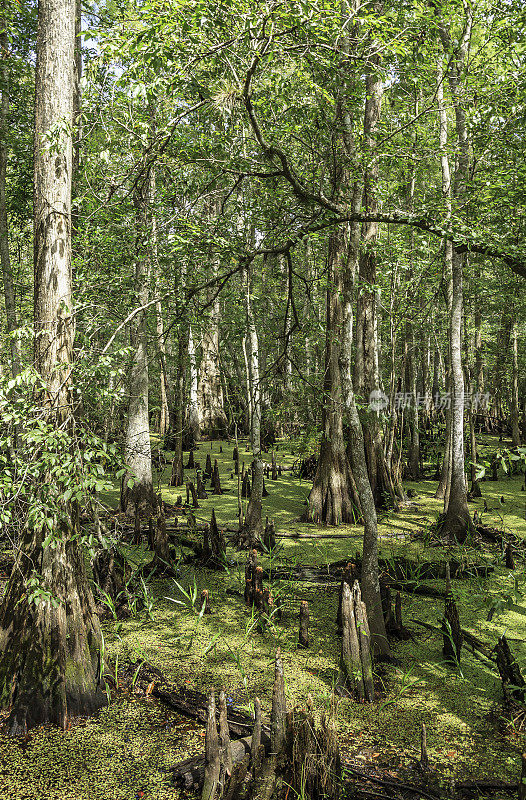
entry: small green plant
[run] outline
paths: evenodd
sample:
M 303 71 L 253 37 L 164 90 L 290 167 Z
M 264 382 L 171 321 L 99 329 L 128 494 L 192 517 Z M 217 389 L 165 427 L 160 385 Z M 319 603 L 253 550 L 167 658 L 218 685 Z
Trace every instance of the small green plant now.
M 525 597 L 525 593 L 524 589 L 521 585 L 521 578 L 524 583 L 524 576 L 521 570 L 520 572 L 512 573 L 513 587 L 511 590 L 504 591 L 495 596 L 490 598 L 486 603 L 488 610 L 487 621 L 491 621 L 495 615 L 498 615 L 519 605 Z
M 122 595 L 121 591 L 114 600 L 109 593 L 103 590 L 92 580 L 92 585 L 96 591 L 100 596 L 100 600 L 101 604 L 107 608 L 115 621 L 118 619 L 116 604 L 118 597 Z
M 174 585 L 182 597 L 184 599 L 180 599 L 167 596 L 164 598 L 178 605 L 184 606 L 201 617 L 204 612 L 205 603 L 204 601 L 200 610 L 197 606 L 199 591 L 196 580 L 194 575 L 192 584 L 186 589 L 176 580 L 173 581 Z
M 459 673 L 460 677 L 464 678 L 464 674 L 461 665 L 460 660 L 457 654 L 455 639 L 454 639 L 450 623 L 447 619 L 444 619 L 442 623 L 442 630 L 444 635 L 449 641 L 451 646 L 451 650 L 454 655 L 453 659 L 448 659 L 443 662 L 449 666 L 455 666 Z
M 395 695 L 380 705 L 379 711 L 397 703 L 401 697 L 408 693 L 413 688 L 423 683 L 421 679 L 417 678 L 410 680 L 412 674 L 416 665 L 412 664 L 407 670 L 398 670 L 401 675 L 401 683 L 400 688 L 396 691 Z

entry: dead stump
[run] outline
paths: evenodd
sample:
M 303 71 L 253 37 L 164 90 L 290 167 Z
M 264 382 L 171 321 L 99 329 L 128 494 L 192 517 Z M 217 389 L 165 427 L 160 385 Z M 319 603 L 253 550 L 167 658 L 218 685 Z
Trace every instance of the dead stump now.
M 354 696 L 360 701 L 373 702 L 375 697 L 370 642 L 370 636 L 365 603 L 361 600 L 361 593 L 358 581 L 355 581 L 352 592 L 347 582 L 343 586 L 342 609 L 342 646 L 340 664 L 340 671 L 337 687 L 338 693 L 347 696 Z

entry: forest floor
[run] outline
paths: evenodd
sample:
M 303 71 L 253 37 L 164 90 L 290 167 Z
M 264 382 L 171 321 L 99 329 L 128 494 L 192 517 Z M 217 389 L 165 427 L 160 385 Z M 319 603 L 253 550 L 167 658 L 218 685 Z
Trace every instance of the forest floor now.
M 243 591 L 245 554 L 228 549 L 229 569 L 225 572 L 210 571 L 183 561 L 191 550 L 178 546 L 180 577 L 149 581 L 150 611 L 122 621 L 104 621 L 105 651 L 114 662 L 143 658 L 163 672 L 171 682 L 205 691 L 222 688 L 237 705 L 249 708 L 254 696 L 260 696 L 264 714 L 270 711 L 274 653 L 281 647 L 289 707 L 304 703 L 309 692 L 317 709 L 330 708 L 341 647 L 336 625 L 338 583 L 317 584 L 291 579 L 271 582 L 272 592 L 284 598 L 283 620 L 258 632 L 254 617 L 233 590 Z M 421 724 L 426 723 L 430 763 L 443 782 L 491 777 L 517 782 L 526 737 L 505 723 L 501 686 L 495 666 L 473 654 L 465 644 L 459 670 L 444 664 L 441 635 L 412 623 L 412 619 L 438 625 L 443 612 L 443 599 L 402 593 L 404 621 L 415 639 L 391 644 L 401 666 L 378 669 L 379 696 L 375 704 L 361 705 L 347 699 L 338 700 L 336 712 L 342 750 L 365 768 L 376 765 L 383 775 L 409 775 L 419 754 Z M 110 705 L 94 718 L 74 721 L 66 733 L 49 727 L 36 730 L 23 740 L 0 737 L 0 783 L 2 800 L 39 800 L 175 798 L 180 794 L 170 781 L 170 767 L 183 758 L 204 751 L 204 727 L 181 716 L 153 698 L 113 690 Z M 399 512 L 386 513 L 381 520 L 381 558 L 405 557 L 412 562 L 407 576 L 423 586 L 444 589 L 444 580 L 424 581 L 419 574 L 421 562 L 455 559 L 467 566 L 484 562 L 495 568 L 489 577 L 473 576 L 452 580 L 462 625 L 492 649 L 504 631 L 521 665 L 526 665 L 524 563 L 518 562 L 514 573 L 505 568 L 499 546 L 487 544 L 448 548 L 434 542 L 429 530 L 443 504 L 434 498 L 435 480 L 404 484 L 415 494 Z M 361 549 L 362 527 L 322 528 L 299 522 L 311 483 L 293 476 L 289 469 L 298 457 L 290 443 L 280 443 L 276 458 L 285 470 L 277 481 L 265 481 L 270 496 L 264 500 L 264 513 L 275 519 L 279 550 L 271 565 L 263 555 L 260 562 L 269 567 L 327 563 L 350 558 Z M 488 506 L 482 522 L 526 538 L 524 476 L 506 476 L 501 472 L 499 481 L 481 483 L 483 497 L 470 504 L 472 511 Z M 196 521 L 209 521 L 213 507 L 220 525 L 233 527 L 237 519 L 237 478 L 231 478 L 233 442 L 202 442 L 194 456 L 204 464 L 207 451 L 218 460 L 224 494 L 200 501 Z M 297 649 L 299 601 L 309 601 L 311 647 L 307 650 Z M 213 614 L 202 616 L 183 595 L 194 587 L 209 589 Z M 164 500 L 171 504 L 183 490 L 168 488 L 169 467 L 157 476 Z M 129 546 L 127 554 L 134 564 L 152 558 L 148 550 Z M 499 444 L 485 436 L 480 443 L 490 452 Z M 242 442 L 239 454 L 248 466 L 251 457 Z M 118 491 L 104 498 L 108 506 L 118 501 Z M 499 606 L 490 623 L 486 619 L 491 604 Z M 320 532 L 325 538 L 300 538 Z

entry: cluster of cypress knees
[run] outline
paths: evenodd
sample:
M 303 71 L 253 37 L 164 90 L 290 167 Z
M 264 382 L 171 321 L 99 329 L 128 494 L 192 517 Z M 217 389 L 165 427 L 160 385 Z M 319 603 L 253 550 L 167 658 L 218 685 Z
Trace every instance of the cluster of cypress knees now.
M 194 469 L 196 473 L 195 481 L 186 481 L 186 505 L 195 508 L 199 507 L 199 500 L 208 499 L 208 493 L 205 485 L 206 481 L 211 480 L 211 491 L 214 496 L 223 494 L 217 458 L 212 466 L 211 453 L 207 453 L 204 471 L 201 470 L 200 462 L 195 461 L 193 449 L 191 450 L 185 469 Z M 233 458 L 234 468 L 231 474 L 231 479 L 235 475 L 239 476 L 240 484 L 240 494 L 242 498 L 249 499 L 251 492 L 251 470 L 245 466 L 244 462 L 240 465 L 239 449 L 236 445 L 233 451 Z M 265 478 L 275 480 L 282 476 L 283 469 L 281 465 L 277 463 L 274 451 L 272 454 L 271 463 L 264 463 L 264 471 L 262 498 L 268 497 L 269 493 L 266 487 Z M 222 445 L 219 450 L 222 452 Z
M 279 649 L 276 655 L 270 727 L 262 725 L 260 700 L 254 699 L 254 728 L 251 736 L 231 742 L 227 718 L 227 704 L 224 692 L 220 693 L 218 725 L 214 690 L 209 697 L 204 766 L 198 785 L 202 788 L 202 800 L 214 800 L 217 794 L 226 799 L 270 800 L 281 796 L 288 787 L 309 798 L 338 798 L 341 790 L 341 762 L 336 729 L 331 715 L 316 716 L 310 694 L 305 708 L 288 711 L 285 698 L 282 660 Z M 375 701 L 375 690 L 366 606 L 362 599 L 355 565 L 349 563 L 343 573 L 340 586 L 337 620 L 342 640 L 339 674 L 335 693 L 365 702 Z M 281 604 L 274 604 L 270 590 L 263 586 L 264 570 L 257 562 L 257 552 L 251 550 L 245 569 L 245 603 L 281 620 L 283 610 Z M 460 627 L 458 611 L 452 592 L 449 564 L 446 564 L 445 614 L 441 622 L 444 658 L 458 665 L 465 632 Z M 507 701 L 525 702 L 526 684 L 503 635 L 494 650 Z M 396 596 L 394 615 L 387 577 L 382 578 L 382 603 L 387 631 L 403 639 L 412 635 L 402 623 L 400 592 Z M 298 646 L 309 647 L 309 611 L 307 601 L 300 601 Z M 430 770 L 427 752 L 426 727 L 422 725 L 420 766 L 425 773 Z M 522 763 L 526 785 L 526 755 Z M 519 794 L 520 800 L 525 800 L 526 795 Z

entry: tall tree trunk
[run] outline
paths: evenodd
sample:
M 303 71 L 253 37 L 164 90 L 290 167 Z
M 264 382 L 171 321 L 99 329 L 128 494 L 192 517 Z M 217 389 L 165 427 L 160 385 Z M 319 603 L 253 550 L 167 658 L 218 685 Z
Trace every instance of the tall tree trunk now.
M 494 375 L 494 413 L 497 429 L 501 429 L 504 418 L 503 399 L 505 384 L 505 378 L 509 355 L 512 326 L 512 320 L 509 308 L 506 307 L 501 314 L 497 338 L 497 357 L 495 362 Z
M 259 364 L 259 345 L 251 298 L 252 284 L 251 266 L 245 269 L 245 308 L 247 332 L 245 342 L 248 371 L 250 402 L 252 410 L 250 424 L 250 439 L 252 451 L 252 484 L 250 498 L 245 517 L 243 529 L 244 537 L 249 548 L 253 547 L 257 540 L 262 538 L 262 504 L 263 482 L 263 464 L 261 452 L 261 394 Z
M 81 83 L 83 71 L 81 30 L 82 26 L 82 4 L 81 0 L 76 0 L 75 15 L 75 38 L 74 61 L 74 86 L 73 109 L 73 162 L 72 185 L 72 193 L 75 198 L 80 161 L 82 130 L 81 103 Z M 78 210 L 75 204 L 72 210 L 72 235 L 74 243 L 78 229 Z
M 472 527 L 471 517 L 467 503 L 467 495 L 465 477 L 464 438 L 464 377 L 462 365 L 462 303 L 463 297 L 462 284 L 463 256 L 454 251 L 453 262 L 452 303 L 450 329 L 452 401 L 451 429 L 451 461 L 450 484 L 444 527 L 450 535 L 460 541 L 464 541 Z
M 399 278 L 398 263 L 395 264 L 392 275 L 390 291 L 389 335 L 390 345 L 390 374 L 389 397 L 389 420 L 386 439 L 387 443 L 386 452 L 386 458 L 389 470 L 392 472 L 393 468 L 393 456 L 395 448 L 395 440 L 398 418 L 395 399 L 397 388 L 396 353 L 397 335 L 397 326 L 395 323 L 395 298 L 397 290 L 399 287 Z
M 406 367 L 406 394 L 411 398 L 408 407 L 408 419 L 409 433 L 408 456 L 407 462 L 408 470 L 408 477 L 415 481 L 420 479 L 420 455 L 418 406 L 416 374 L 415 363 L 415 342 L 412 321 L 406 322 L 406 346 L 407 350 Z
M 189 437 L 189 443 L 193 446 L 200 440 L 200 428 L 198 404 L 198 375 L 196 361 L 196 355 L 191 325 L 189 326 L 188 337 L 189 379 L 189 389 L 187 413 L 187 425 Z
M 466 329 L 464 332 L 464 340 L 466 348 L 465 364 L 466 362 L 465 378 L 466 394 L 469 399 L 467 407 L 469 436 L 470 475 L 471 483 L 470 493 L 472 497 L 480 497 L 481 493 L 480 486 L 477 477 L 477 448 L 475 424 L 475 417 L 473 405 L 474 390 L 474 383 L 473 372 L 476 365 L 474 354 L 474 349 L 476 337 L 470 342 Z M 465 329 L 467 326 L 467 320 L 465 316 Z
M 174 452 L 170 482 L 170 486 L 179 486 L 183 484 L 184 478 L 183 456 L 185 392 L 185 380 L 188 352 L 189 328 L 185 311 L 181 315 L 181 322 L 178 333 L 177 356 L 177 365 L 174 386 L 174 398 L 170 431 L 170 446 Z
M 160 403 L 159 433 L 162 438 L 167 434 L 170 428 L 170 414 L 171 386 L 167 360 L 167 352 L 164 328 L 164 323 L 162 303 L 160 299 L 155 303 L 156 341 L 156 352 L 159 365 L 160 385 L 159 399 Z M 152 289 L 154 297 L 158 294 L 159 286 L 158 231 L 156 213 L 153 207 L 156 200 L 156 178 L 153 168 L 150 173 L 150 182 L 148 202 L 152 207 L 149 217 L 149 229 L 150 236 L 149 249 L 151 254 L 152 268 Z M 150 111 L 150 124 L 153 130 L 155 122 L 155 113 L 152 107 Z
M 378 350 L 376 312 L 376 258 L 375 247 L 378 235 L 378 222 L 369 222 L 364 225 L 363 248 L 359 261 L 359 292 L 357 305 L 356 332 L 355 388 L 365 402 L 380 391 L 378 368 Z M 394 482 L 386 460 L 378 414 L 374 411 L 368 415 L 364 430 L 364 439 L 368 469 L 371 486 L 377 507 L 392 506 L 396 508 L 403 494 L 401 487 Z M 383 77 L 377 71 L 366 74 L 366 95 L 364 119 L 364 135 L 367 151 L 367 164 L 365 172 L 363 201 L 367 212 L 373 214 L 378 211 L 376 188 L 378 176 L 378 165 L 375 152 L 377 127 L 380 116 L 383 93 Z
M 465 477 L 464 444 L 464 376 L 462 364 L 463 267 L 464 256 L 453 247 L 451 270 L 451 282 L 452 290 L 449 335 L 451 367 L 452 404 L 451 413 L 451 466 L 447 506 L 443 526 L 450 536 L 461 542 L 465 540 L 473 526 L 467 503 L 467 493 Z M 439 23 L 439 31 L 445 53 L 448 58 L 453 50 L 454 55 L 450 64 L 448 78 L 454 108 L 458 149 L 453 190 L 456 203 L 461 202 L 465 194 L 468 174 L 470 151 L 467 124 L 461 96 L 461 78 L 471 36 L 473 11 L 467 3 L 465 9 L 465 26 L 458 46 L 453 48 L 449 34 L 443 23 Z
M 219 340 L 220 306 L 219 295 L 213 300 L 209 319 L 204 323 L 201 344 L 201 359 L 199 371 L 198 393 L 200 424 L 200 431 L 203 436 L 213 438 L 220 438 L 225 436 L 227 428 L 227 418 L 224 409 L 224 401 L 219 362 Z M 215 286 L 212 291 L 216 291 Z
M 10 260 L 8 222 L 6 198 L 6 185 L 8 146 L 7 140 L 8 128 L 9 94 L 8 45 L 6 22 L 0 16 L 0 74 L 2 85 L 0 104 L 0 258 L 3 278 L 4 296 L 8 335 L 18 328 L 16 309 L 14 283 Z M 20 341 L 17 337 L 11 336 L 10 341 L 11 363 L 11 372 L 13 377 L 19 373 L 21 368 L 21 350 Z
M 408 470 L 408 476 L 413 480 L 420 480 L 420 449 L 419 426 L 419 413 L 417 392 L 416 345 L 412 320 L 408 319 L 406 323 L 405 339 L 406 347 L 406 394 L 410 399 L 407 411 L 409 433 L 408 456 L 407 462 Z M 410 172 L 409 191 L 409 211 L 414 212 L 414 200 L 416 181 L 416 162 L 413 161 Z M 410 272 L 408 276 L 411 282 L 414 274 L 414 229 L 410 230 Z M 419 109 L 418 97 L 415 97 L 414 115 L 418 115 Z M 416 131 L 413 136 L 413 153 L 416 153 L 417 137 Z
M 347 248 L 346 256 L 343 260 L 344 268 L 341 290 L 342 320 L 341 347 L 339 359 L 343 404 L 345 411 L 345 420 L 348 426 L 348 451 L 351 469 L 352 485 L 355 490 L 364 526 L 363 550 L 361 576 L 362 595 L 366 603 L 373 650 L 376 656 L 387 657 L 391 653 L 387 639 L 380 592 L 378 556 L 378 534 L 376 509 L 367 467 L 362 424 L 357 409 L 352 380 L 353 316 L 354 285 L 358 265 L 360 242 L 360 226 L 354 223 L 350 228 L 347 240 L 341 243 Z M 361 187 L 356 183 L 353 190 L 352 208 L 358 210 L 361 200 Z
M 476 300 L 475 307 L 474 318 L 475 336 L 474 340 L 475 358 L 475 375 L 474 373 L 476 391 L 479 393 L 484 393 L 484 388 L 485 384 L 484 377 L 484 356 L 482 334 L 482 317 L 481 302 Z
M 164 436 L 168 432 L 170 423 L 169 385 L 168 370 L 167 365 L 163 315 L 161 301 L 155 303 L 156 331 L 156 338 L 158 357 L 160 372 L 160 404 L 159 435 Z
M 441 166 L 442 184 L 442 191 L 447 221 L 451 220 L 452 208 L 451 192 L 452 193 L 449 159 L 447 154 L 448 126 L 447 113 L 444 103 L 442 59 L 440 55 L 437 64 L 437 101 L 439 116 L 439 153 Z M 444 448 L 444 457 L 439 482 L 434 496 L 438 499 L 445 499 L 450 481 L 451 448 L 452 442 L 452 404 L 448 402 L 445 409 L 446 418 Z M 452 271 L 453 249 L 450 241 L 444 239 L 444 262 L 443 277 L 448 315 L 451 319 L 452 307 Z M 446 358 L 446 395 L 449 399 L 451 392 L 451 347 L 450 338 L 448 334 L 448 346 Z
M 242 340 L 242 348 L 245 367 L 246 399 L 247 397 L 247 430 L 250 437 L 253 409 L 252 398 L 250 386 L 250 382 L 249 365 L 247 347 L 247 338 L 245 335 Z
M 142 308 L 132 321 L 130 333 L 130 341 L 132 348 L 132 358 L 129 379 L 129 402 L 124 454 L 127 471 L 123 481 L 123 490 L 121 494 L 122 509 L 128 516 L 135 516 L 136 508 L 147 517 L 156 511 L 157 503 L 154 491 L 152 473 L 149 415 L 149 381 L 148 358 L 147 311 L 145 307 L 149 301 L 152 256 L 149 238 L 151 234 L 150 225 L 150 204 L 151 176 L 148 175 L 136 193 L 135 199 L 137 214 L 137 235 L 135 277 L 135 296 L 137 305 Z M 128 481 L 133 481 L 133 485 L 129 488 Z
M 518 379 L 518 343 L 517 324 L 515 323 L 512 329 L 512 370 L 511 393 L 511 414 L 512 442 L 513 446 L 517 447 L 521 445 L 521 437 L 519 423 L 519 402 Z
M 323 388 L 322 431 L 319 457 L 313 484 L 308 500 L 306 519 L 314 522 L 334 525 L 355 521 L 360 514 L 360 503 L 350 469 L 343 432 L 342 393 L 340 366 L 341 346 L 340 337 L 343 321 L 342 301 L 344 260 L 346 256 L 345 239 L 345 230 L 340 228 L 332 231 L 329 240 L 326 315 L 325 367 Z
M 0 706 L 9 708 L 8 729 L 11 734 L 25 733 L 28 728 L 45 723 L 55 723 L 66 729 L 70 716 L 90 714 L 105 703 L 105 695 L 100 684 L 101 666 L 101 635 L 76 529 L 76 513 L 67 505 L 54 548 L 44 545 L 45 532 L 41 526 L 26 526 L 16 567 L 12 572 L 0 609 Z M 71 274 L 71 203 L 74 40 L 75 36 L 75 0 L 39 0 L 35 79 L 34 246 L 34 285 L 35 363 L 46 387 L 42 401 L 47 418 L 57 426 L 68 427 L 72 417 L 71 361 L 73 349 Z M 44 148 L 45 137 L 60 119 L 64 122 L 56 148 Z M 28 581 L 38 576 L 44 597 L 32 600 Z
M 432 392 L 433 407 L 437 410 L 439 396 L 441 385 L 441 353 L 437 342 L 436 341 L 434 346 L 433 367 L 433 379 L 431 392 Z

